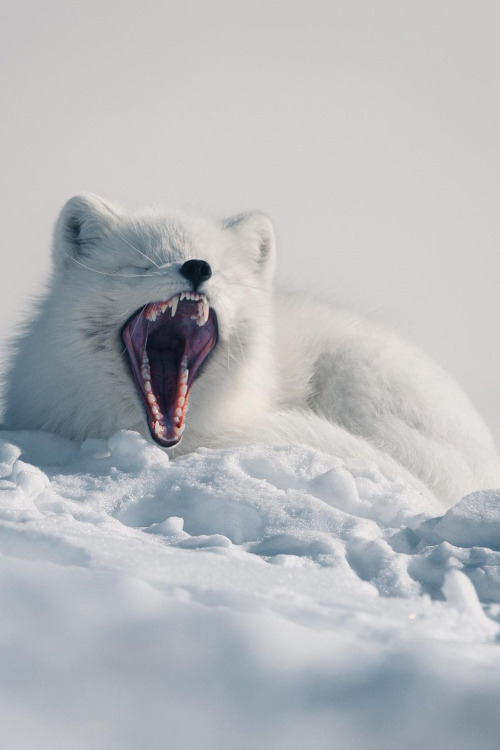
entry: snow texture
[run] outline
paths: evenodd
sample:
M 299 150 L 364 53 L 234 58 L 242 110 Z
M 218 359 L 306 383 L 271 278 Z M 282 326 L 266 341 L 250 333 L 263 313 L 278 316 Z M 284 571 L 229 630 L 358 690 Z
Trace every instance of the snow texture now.
M 497 750 L 500 734 L 500 490 L 474 492 L 440 518 L 415 490 L 384 478 L 375 465 L 339 459 L 302 447 L 201 450 L 174 460 L 134 432 L 120 432 L 107 441 L 88 440 L 80 446 L 47 433 L 0 432 L 0 660 L 2 747 L 21 749 L 123 750 L 193 748 L 254 750 L 258 748 L 380 750 L 423 748 Z

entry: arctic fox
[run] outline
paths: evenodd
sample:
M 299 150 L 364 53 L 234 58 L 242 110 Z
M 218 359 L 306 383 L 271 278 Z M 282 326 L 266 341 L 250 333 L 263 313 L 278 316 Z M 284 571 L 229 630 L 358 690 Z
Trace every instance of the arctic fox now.
M 389 478 L 401 477 L 432 499 L 449 506 L 473 489 L 500 486 L 500 464 L 490 432 L 456 383 L 420 351 L 392 333 L 356 315 L 313 300 L 310 295 L 284 293 L 274 287 L 276 252 L 272 225 L 268 217 L 258 212 L 242 214 L 221 223 L 174 210 L 128 215 L 93 195 L 75 195 L 65 204 L 55 228 L 52 275 L 47 294 L 20 337 L 7 379 L 7 427 L 52 431 L 79 441 L 89 437 L 107 438 L 119 428 L 137 430 L 177 456 L 201 446 L 220 447 L 252 442 L 273 445 L 301 442 L 341 457 L 374 461 Z

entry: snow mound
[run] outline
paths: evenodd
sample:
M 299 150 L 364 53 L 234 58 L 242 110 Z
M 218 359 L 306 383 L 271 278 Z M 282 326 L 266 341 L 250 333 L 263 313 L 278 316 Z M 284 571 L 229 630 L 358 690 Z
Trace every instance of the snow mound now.
M 6 746 L 47 748 L 228 747 L 323 748 L 335 743 L 354 749 L 427 746 L 496 748 L 500 722 L 495 706 L 500 698 L 500 491 L 474 492 L 441 517 L 415 490 L 384 478 L 375 465 L 340 460 L 301 446 L 200 451 L 174 460 L 136 433 L 119 432 L 108 441 L 88 440 L 80 446 L 47 433 L 0 432 L 0 601 L 4 602 L 1 623 L 0 717 Z

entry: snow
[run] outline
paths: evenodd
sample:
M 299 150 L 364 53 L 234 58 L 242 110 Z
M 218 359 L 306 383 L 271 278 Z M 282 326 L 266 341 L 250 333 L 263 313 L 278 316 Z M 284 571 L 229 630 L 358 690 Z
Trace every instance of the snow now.
M 3 747 L 48 749 L 233 748 L 388 750 L 414 747 L 497 750 L 500 724 L 500 489 L 472 493 L 441 517 L 418 493 L 401 482 L 388 482 L 374 465 L 344 461 L 301 446 L 203 450 L 174 460 L 135 433 L 119 432 L 108 441 L 88 440 L 81 446 L 42 432 L 1 432 L 0 437 L 0 718 Z

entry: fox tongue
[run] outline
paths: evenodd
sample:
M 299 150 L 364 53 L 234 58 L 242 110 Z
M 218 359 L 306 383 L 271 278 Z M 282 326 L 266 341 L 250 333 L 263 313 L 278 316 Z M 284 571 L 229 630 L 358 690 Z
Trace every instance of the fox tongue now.
M 172 417 L 178 390 L 178 382 L 180 375 L 180 362 L 178 357 L 176 357 L 174 352 L 168 350 L 151 348 L 148 352 L 150 366 L 152 387 L 157 399 L 160 410 L 169 423 Z
M 144 360 L 150 380 L 151 389 L 147 394 L 147 400 L 149 404 L 151 427 L 157 439 L 168 442 L 179 440 L 184 428 L 183 424 L 188 397 L 188 382 L 189 372 L 187 368 L 187 357 L 183 354 L 178 358 L 179 351 L 153 348 L 149 348 L 144 356 Z

